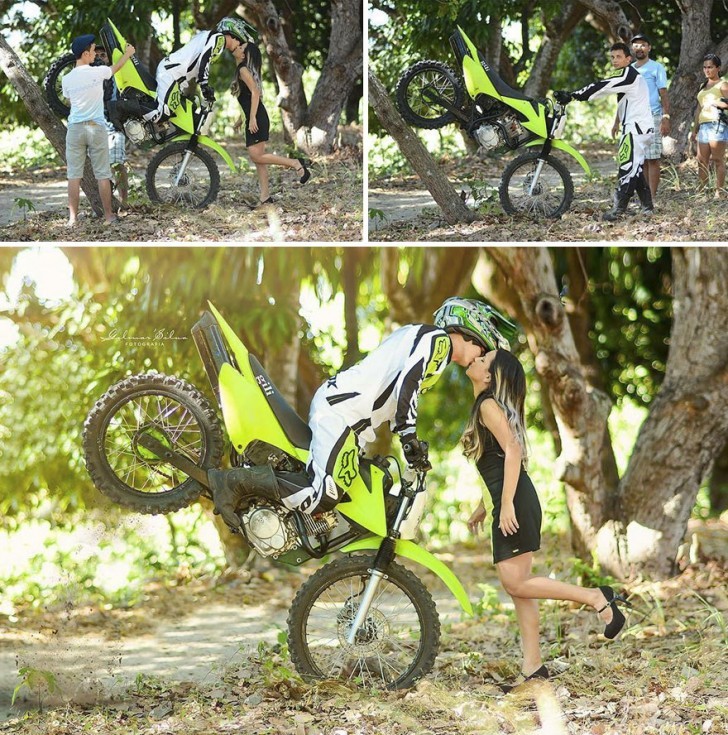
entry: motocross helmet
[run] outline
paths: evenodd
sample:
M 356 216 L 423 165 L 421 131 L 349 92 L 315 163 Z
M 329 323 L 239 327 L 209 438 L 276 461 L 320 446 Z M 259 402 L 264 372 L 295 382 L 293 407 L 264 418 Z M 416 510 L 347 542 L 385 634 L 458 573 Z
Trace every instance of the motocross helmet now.
M 457 332 L 474 339 L 487 350 L 500 349 L 510 350 L 509 340 L 502 332 L 512 336 L 516 329 L 515 325 L 490 306 L 477 300 L 452 297 L 446 300 L 434 314 L 434 324 L 447 332 Z
M 230 35 L 242 43 L 254 42 L 255 31 L 252 25 L 241 19 L 232 17 L 226 17 L 219 22 L 216 27 L 217 32 Z

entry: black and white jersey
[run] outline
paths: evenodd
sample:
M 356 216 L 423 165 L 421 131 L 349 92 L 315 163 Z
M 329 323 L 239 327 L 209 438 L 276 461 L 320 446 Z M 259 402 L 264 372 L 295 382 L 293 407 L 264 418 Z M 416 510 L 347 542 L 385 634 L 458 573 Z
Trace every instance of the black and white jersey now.
M 402 327 L 391 334 L 373 351 L 356 365 L 335 375 L 321 387 L 328 403 L 358 435 L 360 442 L 372 442 L 375 438 L 374 429 L 388 420 L 392 431 L 401 435 L 415 430 L 419 395 L 434 385 L 453 357 L 451 340 L 445 331 L 430 325 L 413 324 Z
M 627 66 L 611 77 L 590 84 L 571 94 L 575 99 L 585 101 L 599 98 L 612 94 L 616 94 L 618 98 L 618 118 L 625 131 L 643 134 L 653 129 L 653 121 L 650 103 L 648 86 L 644 79 L 634 67 Z
M 171 74 L 176 80 L 195 80 L 202 85 L 207 84 L 209 75 L 209 65 L 221 54 L 225 47 L 225 36 L 215 31 L 200 31 L 186 45 L 171 54 L 160 62 L 160 66 L 167 74 Z

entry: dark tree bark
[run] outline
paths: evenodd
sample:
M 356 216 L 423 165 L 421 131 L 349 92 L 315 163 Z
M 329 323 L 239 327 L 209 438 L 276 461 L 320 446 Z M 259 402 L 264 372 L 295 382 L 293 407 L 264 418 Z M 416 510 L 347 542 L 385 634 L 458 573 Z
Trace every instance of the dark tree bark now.
M 32 119 L 43 131 L 65 164 L 66 160 L 65 146 L 66 128 L 54 114 L 46 102 L 43 91 L 29 74 L 18 57 L 2 35 L 0 35 L 0 67 L 6 75 L 25 105 Z M 81 183 L 81 187 L 96 215 L 104 214 L 97 183 L 89 160 L 87 159 Z
M 572 524 L 574 546 L 579 554 L 594 554 L 605 569 L 619 578 L 641 573 L 657 579 L 673 575 L 678 550 L 702 479 L 706 476 L 728 437 L 728 296 L 724 286 L 728 279 L 728 259 L 724 250 L 716 248 L 673 248 L 674 298 L 674 320 L 665 380 L 641 429 L 626 472 L 617 488 L 609 486 L 601 462 L 603 432 L 610 406 L 608 397 L 588 384 L 567 317 L 559 299 L 551 259 L 546 249 L 487 248 L 490 254 L 516 288 L 536 341 L 536 369 L 548 386 L 558 420 L 564 449 L 556 464 L 559 477 L 564 482 Z
M 621 41 L 630 43 L 632 36 L 632 29 L 629 19 L 624 12 L 620 3 L 615 0 L 579 0 L 581 4 L 591 11 L 592 17 L 588 18 L 594 26 L 607 34 L 612 42 Z
M 241 0 L 243 6 L 249 10 L 266 44 L 266 50 L 273 62 L 279 87 L 278 105 L 282 111 L 283 123 L 287 133 L 296 144 L 307 152 L 330 153 L 333 147 L 340 117 L 349 96 L 357 81 L 362 77 L 363 61 L 361 0 L 331 0 L 331 32 L 327 58 L 311 99 L 307 102 L 302 82 L 303 68 L 294 58 L 288 43 L 280 16 L 272 0 Z
M 367 252 L 364 248 L 346 247 L 343 252 L 342 282 L 343 280 L 345 329 L 347 346 L 342 368 L 347 368 L 358 362 L 362 356 L 359 343 L 359 326 L 357 316 L 357 301 L 358 287 L 360 280 L 360 261 L 367 256 Z
M 477 214 L 469 210 L 418 137 L 402 118 L 381 82 L 370 68 L 369 73 L 369 101 L 382 126 L 397 143 L 400 149 L 442 210 L 446 220 L 450 224 L 461 222 L 474 222 L 477 218 Z
M 709 488 L 709 493 L 710 509 L 712 514 L 718 515 L 728 510 L 728 443 L 726 445 L 715 462 L 710 479 Z

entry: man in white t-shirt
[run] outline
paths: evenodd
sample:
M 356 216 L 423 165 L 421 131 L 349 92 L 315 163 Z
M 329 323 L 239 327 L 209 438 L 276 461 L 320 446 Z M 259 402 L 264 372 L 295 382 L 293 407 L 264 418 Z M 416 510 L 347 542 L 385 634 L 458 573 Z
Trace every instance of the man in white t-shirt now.
M 66 139 L 66 152 L 69 210 L 68 227 L 76 224 L 80 195 L 80 186 L 87 154 L 91 160 L 94 173 L 97 180 L 106 222 L 110 224 L 117 220 L 112 211 L 111 174 L 109 162 L 108 135 L 104 113 L 104 81 L 110 78 L 136 51 L 129 43 L 122 57 L 112 66 L 91 66 L 96 57 L 94 35 L 88 34 L 73 39 L 72 51 L 77 60 L 75 68 L 64 77 L 62 83 L 63 94 L 70 102 L 71 110 L 69 115 Z

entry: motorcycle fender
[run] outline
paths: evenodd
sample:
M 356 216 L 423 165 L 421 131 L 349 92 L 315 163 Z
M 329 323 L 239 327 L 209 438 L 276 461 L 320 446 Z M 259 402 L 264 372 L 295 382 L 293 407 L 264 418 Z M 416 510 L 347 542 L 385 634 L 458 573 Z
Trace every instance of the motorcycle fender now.
M 551 142 L 552 148 L 560 150 L 569 154 L 579 163 L 586 173 L 587 175 L 591 175 L 590 168 L 585 158 L 579 152 L 566 142 L 558 139 L 553 139 Z M 545 141 L 544 139 L 537 139 L 526 143 L 526 147 L 533 147 L 538 145 L 542 145 Z
M 395 542 L 395 553 L 398 555 L 418 563 L 434 572 L 445 584 L 460 604 L 466 614 L 473 616 L 473 609 L 465 589 L 452 571 L 443 563 L 426 550 L 411 541 L 400 539 Z M 341 551 L 347 553 L 364 550 L 378 550 L 383 538 L 373 537 L 368 537 L 353 542 L 342 548 Z
M 235 165 L 230 156 L 225 149 L 213 140 L 206 136 L 198 136 L 198 142 L 213 150 L 220 155 L 230 168 L 231 172 L 235 173 L 236 169 Z M 182 134 L 171 139 L 174 141 L 189 140 L 191 136 L 187 134 Z
M 150 90 L 143 81 L 136 67 L 138 62 L 136 55 L 127 60 L 114 76 L 115 81 L 119 90 L 122 91 L 129 87 L 139 90 L 150 97 L 156 99 L 156 91 Z M 111 53 L 111 60 L 112 64 L 116 63 L 122 57 L 127 45 L 126 41 L 111 19 L 106 19 L 117 41 L 118 47 L 113 49 Z

